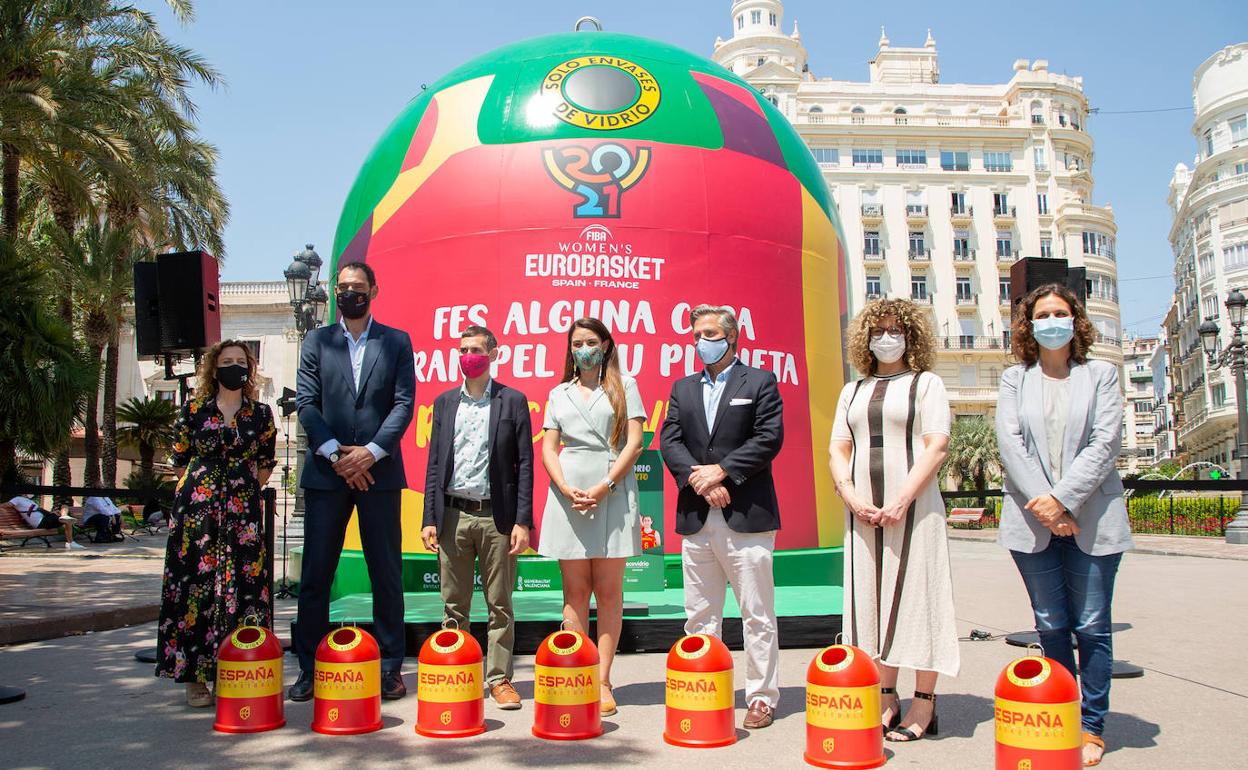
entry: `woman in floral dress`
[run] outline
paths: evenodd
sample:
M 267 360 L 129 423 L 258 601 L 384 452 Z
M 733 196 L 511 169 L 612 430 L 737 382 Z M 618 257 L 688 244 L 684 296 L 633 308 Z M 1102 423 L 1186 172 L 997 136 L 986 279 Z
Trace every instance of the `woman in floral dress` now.
M 258 401 L 255 383 L 256 361 L 247 344 L 229 339 L 215 345 L 203 359 L 194 396 L 183 405 L 176 426 L 171 464 L 185 469 L 177 488 L 167 547 L 159 624 L 156 675 L 187 684 L 187 705 L 204 708 L 213 702 L 206 684 L 215 678 L 215 657 L 220 643 L 247 620 L 270 627 L 272 612 L 260 493 L 275 465 L 275 424 L 270 406 Z

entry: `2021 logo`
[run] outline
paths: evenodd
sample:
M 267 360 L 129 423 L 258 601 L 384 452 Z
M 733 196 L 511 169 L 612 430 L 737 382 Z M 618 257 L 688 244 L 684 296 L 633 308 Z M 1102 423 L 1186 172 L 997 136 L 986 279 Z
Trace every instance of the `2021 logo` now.
M 648 147 L 637 147 L 633 150 L 613 142 L 606 142 L 587 147 L 578 145 L 544 148 L 543 153 L 544 165 L 551 178 L 563 188 L 579 196 L 580 200 L 573 208 L 574 218 L 618 218 L 621 214 L 621 199 L 624 193 L 640 181 L 650 165 L 651 151 Z

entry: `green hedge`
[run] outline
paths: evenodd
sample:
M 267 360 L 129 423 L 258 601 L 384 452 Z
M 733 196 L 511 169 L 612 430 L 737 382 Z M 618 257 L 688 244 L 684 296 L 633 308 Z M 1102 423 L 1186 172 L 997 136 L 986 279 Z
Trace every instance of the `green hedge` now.
M 1126 498 L 1132 531 L 1141 534 L 1155 534 L 1221 537 L 1225 535 L 1225 527 L 1235 516 L 1240 503 L 1240 496 L 1200 497 L 1177 498 L 1169 496 L 1162 498 L 1156 495 L 1133 495 Z M 1001 498 L 990 498 L 982 503 L 970 498 L 954 498 L 945 501 L 947 512 L 956 507 L 986 507 L 986 515 L 980 523 L 951 525 L 957 528 L 976 529 L 995 528 L 998 524 L 997 513 Z

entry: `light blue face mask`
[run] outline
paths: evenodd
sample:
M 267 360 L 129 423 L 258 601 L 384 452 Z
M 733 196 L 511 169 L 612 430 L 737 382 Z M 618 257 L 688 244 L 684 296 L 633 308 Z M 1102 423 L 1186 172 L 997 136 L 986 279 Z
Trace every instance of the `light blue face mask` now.
M 708 366 L 712 365 L 720 361 L 728 351 L 729 347 L 729 343 L 726 337 L 716 340 L 699 339 L 696 346 L 698 354 L 704 364 Z
M 1034 319 L 1032 323 L 1032 331 L 1033 337 L 1039 344 L 1048 349 L 1055 350 L 1067 345 L 1073 339 L 1073 317 L 1049 317 L 1041 319 Z

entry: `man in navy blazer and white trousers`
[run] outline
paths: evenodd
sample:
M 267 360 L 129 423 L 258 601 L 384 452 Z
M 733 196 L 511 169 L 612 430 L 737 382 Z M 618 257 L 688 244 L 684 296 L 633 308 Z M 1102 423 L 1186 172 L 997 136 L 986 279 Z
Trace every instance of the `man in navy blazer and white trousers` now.
M 300 481 L 305 493 L 305 535 L 295 645 L 302 673 L 289 694 L 294 701 L 311 698 L 315 650 L 329 629 L 329 590 L 336 571 L 352 511 L 357 511 L 364 555 L 373 592 L 374 633 L 382 655 L 382 696 L 392 700 L 406 694 L 400 671 L 405 653 L 404 604 L 403 600 L 400 501 L 406 482 L 400 443 L 413 417 L 415 380 L 412 345 L 407 333 L 375 322 L 368 309 L 378 290 L 373 269 L 362 262 L 341 265 L 337 276 L 336 299 L 341 322 L 313 330 L 304 341 L 298 375 L 297 400 L 299 419 L 308 437 L 308 450 Z
M 742 726 L 753 730 L 771 725 L 779 696 L 777 619 L 774 604 L 773 552 L 780 519 L 771 465 L 783 443 L 783 405 L 774 374 L 749 366 L 735 358 L 738 329 L 735 313 L 728 307 L 701 305 L 691 310 L 691 322 L 699 356 L 707 369 L 675 382 L 661 434 L 661 454 L 679 489 L 676 510 L 676 531 L 683 536 L 682 556 L 687 633 L 720 634 L 727 583 L 731 583 L 741 610 L 747 663 L 745 689 L 748 712 Z

